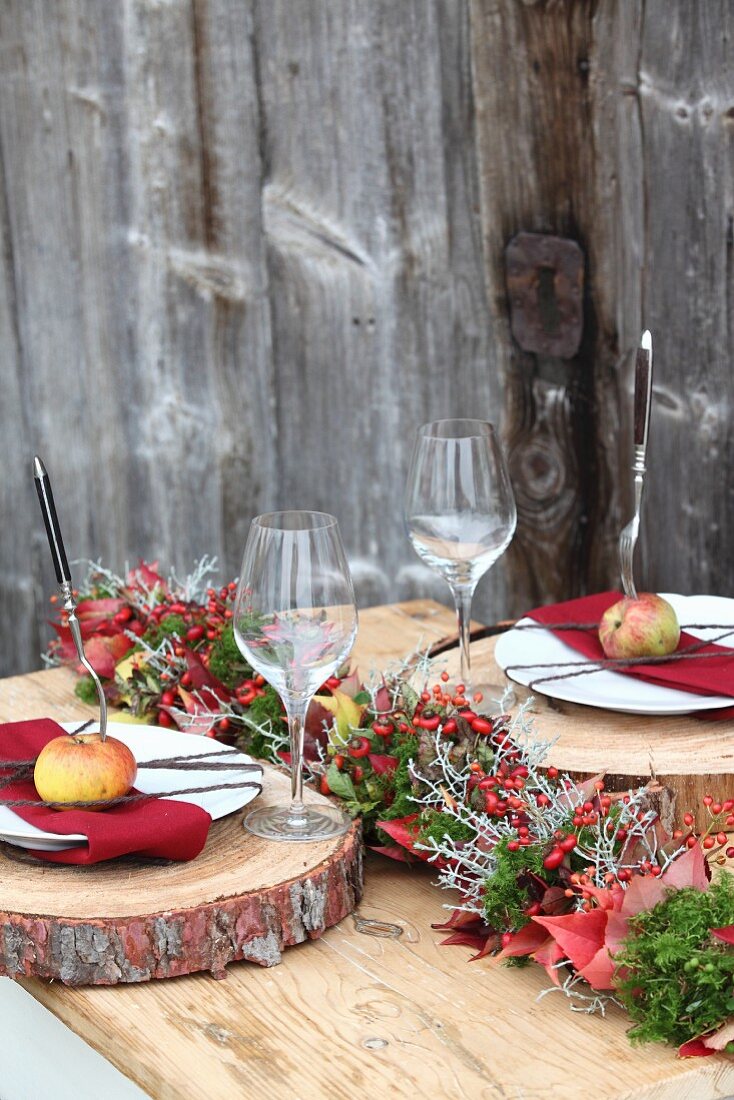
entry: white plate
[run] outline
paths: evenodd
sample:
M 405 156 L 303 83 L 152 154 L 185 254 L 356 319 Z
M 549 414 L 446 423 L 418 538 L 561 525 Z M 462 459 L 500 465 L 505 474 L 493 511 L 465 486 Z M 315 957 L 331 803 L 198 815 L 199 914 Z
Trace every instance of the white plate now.
M 629 713 L 657 715 L 683 714 L 734 705 L 734 698 L 726 696 L 704 696 L 650 683 L 605 669 L 566 680 L 537 682 L 537 692 L 561 700 Z M 545 664 L 556 661 L 564 663 L 575 658 L 583 661 L 584 657 L 548 630 L 517 630 L 513 628 L 499 638 L 495 651 L 495 659 L 502 670 L 518 665 Z M 661 593 L 673 606 L 681 623 L 730 623 L 734 629 L 734 599 L 705 595 L 685 596 Z M 524 668 L 510 673 L 510 678 L 526 686 L 544 677 L 569 671 L 567 668 Z M 687 630 L 693 636 L 704 639 L 719 635 L 722 630 Z M 517 625 L 532 623 L 533 619 L 523 618 Z M 734 635 L 730 641 L 734 648 Z
M 157 727 L 112 722 L 108 722 L 108 733 L 128 745 L 138 762 L 163 758 L 208 753 L 216 757 L 224 752 L 229 754 L 221 759 L 231 759 L 230 752 L 210 738 Z M 141 769 L 136 779 L 135 788 L 145 794 L 206 785 L 217 782 L 260 781 L 263 771 L 238 771 L 214 772 L 205 770 Z M 20 847 L 48 851 L 60 851 L 87 843 L 87 836 L 80 834 L 67 834 L 63 836 L 44 831 L 24 821 L 8 807 L 0 806 L 0 839 Z M 171 800 L 191 802 L 205 809 L 216 820 L 245 806 L 256 797 L 257 791 L 251 788 L 232 789 L 173 796 Z M 79 727 L 79 722 L 63 722 L 60 726 L 69 733 Z M 237 760 L 244 764 L 252 763 L 251 757 L 239 752 Z

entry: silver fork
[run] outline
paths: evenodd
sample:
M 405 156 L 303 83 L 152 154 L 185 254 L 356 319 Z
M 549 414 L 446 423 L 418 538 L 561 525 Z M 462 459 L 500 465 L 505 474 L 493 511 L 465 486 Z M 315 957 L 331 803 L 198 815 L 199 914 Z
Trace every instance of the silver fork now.
M 644 478 L 646 471 L 646 456 L 649 428 L 652 386 L 652 339 L 649 330 L 644 331 L 637 351 L 635 373 L 634 416 L 634 462 L 632 468 L 634 475 L 634 515 L 621 532 L 619 538 L 619 550 L 622 584 L 625 595 L 633 598 L 637 597 L 633 573 L 633 560 L 640 527 L 640 515 Z

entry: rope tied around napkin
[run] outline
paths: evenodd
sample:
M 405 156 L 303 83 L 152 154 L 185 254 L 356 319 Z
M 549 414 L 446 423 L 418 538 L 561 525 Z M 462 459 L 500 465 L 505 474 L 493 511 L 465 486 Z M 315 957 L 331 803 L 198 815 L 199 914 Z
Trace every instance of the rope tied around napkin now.
M 153 799 L 231 789 L 255 788 L 258 793 L 262 793 L 262 784 L 249 780 L 230 783 L 223 783 L 155 792 L 138 793 L 114 798 L 86 801 L 48 801 L 36 799 L 0 799 L 0 806 L 6 806 L 11 809 L 26 806 L 42 807 L 54 809 L 86 809 L 90 810 Z M 138 771 L 144 768 L 153 769 L 171 768 L 177 770 L 211 770 L 262 771 L 259 764 L 230 763 L 221 760 L 206 762 L 207 752 L 183 757 L 162 758 L 138 763 Z M 0 771 L 11 773 L 0 777 L 0 790 L 17 781 L 32 779 L 36 759 L 31 759 L 5 764 L 0 760 Z M 232 755 L 241 755 L 233 751 Z
M 91 864 L 125 855 L 183 861 L 194 859 L 204 847 L 213 816 L 195 802 L 186 800 L 185 796 L 221 789 L 249 789 L 259 792 L 262 787 L 253 774 L 260 766 L 234 759 L 236 751 L 216 748 L 206 753 L 142 761 L 137 767 L 174 768 L 211 771 L 213 781 L 166 791 L 146 793 L 135 790 L 119 798 L 96 802 L 46 803 L 40 801 L 33 782 L 33 769 L 37 756 L 49 741 L 67 732 L 50 718 L 0 724 L 0 809 L 17 816 L 44 833 L 73 837 L 71 844 L 46 850 L 28 848 L 36 858 L 55 863 Z M 237 776 L 218 778 L 225 771 L 239 772 Z M 206 761 L 212 754 L 218 759 Z M 101 806 L 106 812 L 96 812 Z
M 539 654 L 544 660 L 531 663 L 513 663 L 504 670 L 510 674 L 527 670 L 540 673 L 527 685 L 532 689 L 555 680 L 563 680 L 607 670 L 667 688 L 697 695 L 729 698 L 734 700 L 734 649 L 731 645 L 734 623 L 683 623 L 678 649 L 673 654 L 652 657 L 606 658 L 598 634 L 598 624 L 607 610 L 622 598 L 620 592 L 608 591 L 534 609 L 526 614 L 533 622 L 515 626 L 513 630 L 535 630 L 548 631 L 580 655 L 580 659 L 547 660 L 548 654 Z M 734 717 L 734 705 L 720 705 L 697 716 L 716 720 Z M 688 629 L 719 631 L 713 638 L 704 640 L 684 631 Z
M 682 624 L 680 630 L 699 629 L 722 629 L 722 633 L 711 639 L 701 640 L 671 654 L 660 656 L 647 656 L 631 658 L 596 658 L 584 661 L 551 662 L 507 665 L 504 672 L 551 668 L 567 668 L 572 671 L 532 679 L 528 687 L 533 690 L 538 684 L 590 674 L 605 669 L 621 671 L 638 666 L 659 665 L 680 661 L 727 658 L 727 652 L 698 652 L 707 647 L 718 643 L 734 634 L 734 624 Z M 554 630 L 590 632 L 598 629 L 600 623 L 538 623 L 517 624 L 513 630 Z M 728 656 L 734 658 L 734 650 Z

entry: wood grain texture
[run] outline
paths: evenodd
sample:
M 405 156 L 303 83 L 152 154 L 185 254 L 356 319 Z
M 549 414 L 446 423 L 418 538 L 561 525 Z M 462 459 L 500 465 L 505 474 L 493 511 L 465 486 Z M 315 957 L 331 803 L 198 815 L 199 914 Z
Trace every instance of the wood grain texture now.
M 116 569 L 144 554 L 183 571 L 204 551 L 219 555 L 224 575 L 235 575 L 248 522 L 259 509 L 291 505 L 327 507 L 340 517 L 361 603 L 428 594 L 447 601 L 445 585 L 416 560 L 402 532 L 400 501 L 411 435 L 418 423 L 443 415 L 476 415 L 503 421 L 521 510 L 516 544 L 480 587 L 476 613 L 489 621 L 607 583 L 617 577 L 616 536 L 630 508 L 632 353 L 644 325 L 654 331 L 656 379 L 639 571 L 643 588 L 728 591 L 734 582 L 734 559 L 718 550 L 732 541 L 731 415 L 734 77 L 728 59 L 732 14 L 727 0 L 676 1 L 360 0 L 134 0 L 114 5 L 92 0 L 8 0 L 0 6 L 0 322 L 2 517 L 12 517 L 13 536 L 0 543 L 0 597 L 5 620 L 18 624 L 0 637 L 0 670 L 32 668 L 47 632 L 45 598 L 54 588 L 28 465 L 37 448 L 51 471 L 72 556 L 102 557 Z M 510 336 L 503 256 L 506 243 L 519 230 L 568 236 L 579 242 L 587 260 L 584 337 L 571 361 L 519 353 Z
M 257 6 L 257 37 L 262 96 L 262 130 L 267 176 L 263 201 L 273 319 L 273 354 L 278 393 L 280 495 L 283 504 L 335 510 L 339 515 L 360 599 L 373 602 L 426 594 L 446 596 L 444 584 L 414 557 L 402 530 L 402 493 L 414 428 L 438 416 L 475 415 L 491 419 L 499 411 L 491 327 L 484 297 L 470 72 L 468 11 L 465 3 L 340 0 L 336 3 L 278 1 Z M 485 611 L 498 591 L 500 570 L 486 588 Z
M 398 926 L 399 938 L 366 936 L 350 918 L 299 950 L 290 952 L 280 967 L 232 966 L 222 983 L 200 974 L 146 985 L 70 989 L 57 983 L 21 980 L 27 990 L 157 1100 L 182 1100 L 193 1093 L 205 1100 L 262 1096 L 314 1100 L 437 1095 L 451 1100 L 513 1098 L 531 1100 L 566 1100 L 569 1094 L 569 1051 L 573 1052 L 573 1088 L 609 1100 L 714 1100 L 734 1093 L 734 1068 L 727 1057 L 682 1061 L 664 1046 L 631 1047 L 626 1037 L 628 1018 L 613 1007 L 605 1019 L 573 1013 L 562 998 L 536 999 L 549 982 L 539 967 L 511 971 L 487 959 L 468 965 L 468 949 L 440 947 L 441 935 L 429 929 L 453 898 L 436 890 L 428 868 L 409 868 L 375 856 L 368 863 L 360 916 Z M 379 667 L 415 649 L 427 633 L 437 638 L 453 629 L 452 616 L 444 609 L 427 602 L 364 611 L 356 655 L 361 668 Z M 46 691 L 44 706 L 70 698 L 71 675 L 63 669 L 0 682 L 0 717 L 36 713 L 36 692 Z M 526 1058 L 521 1052 L 542 1051 L 542 1057 Z
M 620 343 L 611 319 L 623 273 L 618 266 L 610 266 L 605 286 L 596 278 L 596 259 L 611 243 L 609 219 L 600 218 L 594 127 L 597 113 L 589 75 L 611 43 L 596 33 L 595 4 L 509 3 L 504 0 L 473 0 L 471 5 L 474 86 L 477 104 L 483 226 L 489 299 L 498 337 L 498 355 L 511 466 L 518 503 L 518 530 L 510 555 L 513 562 L 512 612 L 607 584 L 615 569 L 615 543 L 621 512 L 616 438 L 620 427 L 620 405 L 614 371 Z M 570 361 L 522 353 L 509 336 L 504 251 L 511 238 L 520 231 L 569 237 L 580 245 L 587 257 L 584 327 L 579 353 Z

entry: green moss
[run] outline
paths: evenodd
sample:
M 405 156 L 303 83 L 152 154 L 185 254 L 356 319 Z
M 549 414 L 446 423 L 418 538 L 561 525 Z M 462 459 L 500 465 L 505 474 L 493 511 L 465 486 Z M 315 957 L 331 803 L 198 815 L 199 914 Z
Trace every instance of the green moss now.
M 418 836 L 419 842 L 424 844 L 431 840 L 438 844 L 447 836 L 456 841 L 466 841 L 473 840 L 476 836 L 476 832 L 470 826 L 447 813 L 432 809 L 423 810 L 419 819 L 419 825 Z
M 237 645 L 232 624 L 228 623 L 214 643 L 210 656 L 209 671 L 230 689 L 235 688 L 242 680 L 253 676 L 252 670 L 243 657 Z
M 257 697 L 246 711 L 247 718 L 261 727 L 274 732 L 285 732 L 284 711 L 280 698 L 273 688 L 266 684 L 264 694 Z M 247 726 L 243 731 L 239 739 L 240 746 L 254 756 L 267 759 L 272 755 L 272 743 L 265 735 L 257 730 Z
M 622 979 L 617 986 L 618 994 L 635 1025 L 629 1035 L 635 1042 L 666 1041 L 677 1045 L 716 1028 L 734 1013 L 734 951 L 727 945 L 711 936 L 710 928 L 734 924 L 734 876 L 724 873 L 705 893 L 690 888 L 674 892 L 656 907 L 633 918 L 630 923 L 630 932 L 617 959 Z
M 529 920 L 524 911 L 532 901 L 522 878 L 526 872 L 532 872 L 548 881 L 550 876 L 543 864 L 545 848 L 541 845 L 531 845 L 512 852 L 507 846 L 512 837 L 505 837 L 496 845 L 494 852 L 497 862 L 495 872 L 486 880 L 484 902 L 485 916 L 488 924 L 497 931 L 518 930 L 526 925 Z
M 164 638 L 175 636 L 183 638 L 188 628 L 188 625 L 181 615 L 169 615 L 157 625 L 149 628 L 143 636 L 146 643 L 156 649 Z
M 390 806 L 385 809 L 381 816 L 387 820 L 398 819 L 416 813 L 418 807 L 412 797 L 415 793 L 413 780 L 409 772 L 409 762 L 416 759 L 419 751 L 419 739 L 415 736 L 408 736 L 401 740 L 394 739 L 389 751 L 398 761 L 397 766 L 391 777 L 386 777 L 385 787 L 393 791 L 393 800 Z
M 76 683 L 74 689 L 76 696 L 83 702 L 89 705 L 97 705 L 98 701 L 97 691 L 94 682 L 91 677 L 87 675 L 79 678 Z

